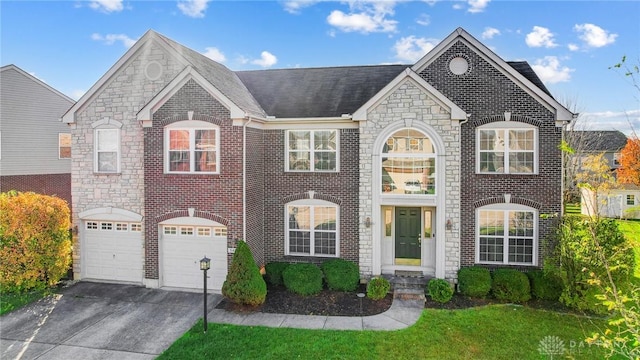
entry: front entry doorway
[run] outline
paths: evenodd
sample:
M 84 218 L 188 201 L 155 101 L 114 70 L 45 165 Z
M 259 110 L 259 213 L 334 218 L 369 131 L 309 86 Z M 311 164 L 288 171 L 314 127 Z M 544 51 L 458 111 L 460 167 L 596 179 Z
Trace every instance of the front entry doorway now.
M 396 265 L 408 265 L 419 266 L 421 262 L 421 208 L 417 207 L 395 207 L 395 261 Z

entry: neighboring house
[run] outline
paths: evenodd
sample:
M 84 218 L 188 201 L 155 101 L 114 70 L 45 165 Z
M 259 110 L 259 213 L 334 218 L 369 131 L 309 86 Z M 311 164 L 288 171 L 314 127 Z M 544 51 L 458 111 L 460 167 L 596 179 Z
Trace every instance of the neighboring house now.
M 597 211 L 600 216 L 611 218 L 636 219 L 640 219 L 640 187 L 632 184 L 626 184 L 618 188 L 609 190 L 606 194 L 598 194 L 596 202 L 596 194 L 589 189 L 583 188 L 581 190 L 582 199 L 581 204 L 581 213 L 585 215 L 593 216 Z
M 246 239 L 259 265 L 274 261 L 316 262 L 339 257 L 358 263 L 363 278 L 381 274 L 408 273 L 456 280 L 458 268 L 470 265 L 540 267 L 542 240 L 551 230 L 552 221 L 539 215 L 561 213 L 561 127 L 575 116 L 553 98 L 526 62 L 506 62 L 461 28 L 456 30 L 415 64 L 291 69 L 235 72 L 155 32 L 149 30 L 62 118 L 72 127 L 72 169 L 73 221 L 78 230 L 74 248 L 76 278 L 140 283 L 150 287 L 202 288 L 202 275 L 197 262 L 205 255 L 213 260 L 208 287 L 219 291 L 238 240 Z
M 71 205 L 71 132 L 68 125 L 60 121 L 63 114 L 74 104 L 73 100 L 40 80 L 14 65 L 0 67 L 0 193 L 11 190 L 26 191 L 59 196 Z
M 581 164 L 584 158 L 589 155 L 596 155 L 603 154 L 608 163 L 611 170 L 619 169 L 619 158 L 621 150 L 627 145 L 627 136 L 623 133 L 619 131 L 571 131 L 567 136 L 570 144 L 577 152 L 579 164 Z

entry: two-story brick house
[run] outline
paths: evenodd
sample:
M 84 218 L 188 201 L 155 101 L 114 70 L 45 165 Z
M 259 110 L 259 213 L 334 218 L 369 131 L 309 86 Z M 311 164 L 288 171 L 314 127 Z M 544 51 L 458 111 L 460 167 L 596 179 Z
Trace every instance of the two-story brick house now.
M 507 63 L 462 29 L 458 29 L 415 64 L 291 69 L 236 72 L 150 30 L 63 117 L 72 126 L 73 156 L 72 167 L 73 219 L 78 231 L 74 249 L 76 277 L 107 281 L 128 281 L 154 287 L 199 288 L 202 277 L 197 262 L 205 255 L 214 260 L 210 288 L 220 289 L 237 240 L 246 239 L 258 264 L 274 261 L 320 261 L 338 256 L 358 263 L 363 277 L 408 272 L 455 280 L 458 268 L 475 264 L 491 266 L 540 266 L 541 240 L 549 231 L 550 222 L 539 218 L 541 214 L 561 212 L 561 126 L 574 116 L 553 98 L 526 62 Z

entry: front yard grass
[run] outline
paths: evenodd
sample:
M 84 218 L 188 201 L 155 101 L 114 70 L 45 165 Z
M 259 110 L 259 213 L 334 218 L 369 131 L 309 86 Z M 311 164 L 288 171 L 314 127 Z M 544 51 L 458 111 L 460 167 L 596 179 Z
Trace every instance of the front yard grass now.
M 445 310 L 425 309 L 421 317 L 415 325 L 399 331 L 342 331 L 255 327 L 218 324 L 209 324 L 207 334 L 202 333 L 203 323 L 199 322 L 172 345 L 157 359 L 289 359 L 306 358 L 329 359 L 534 359 L 551 358 L 538 350 L 542 340 L 550 344 L 558 338 L 562 343 L 566 355 L 581 359 L 602 359 L 605 355 L 599 347 L 586 345 L 584 338 L 605 324 L 604 320 L 509 305 L 494 305 L 484 307 L 461 310 Z
M 634 280 L 636 284 L 640 286 L 640 220 L 617 220 L 619 228 L 624 234 L 626 238 L 630 241 L 634 250 L 635 258 L 635 263 Z

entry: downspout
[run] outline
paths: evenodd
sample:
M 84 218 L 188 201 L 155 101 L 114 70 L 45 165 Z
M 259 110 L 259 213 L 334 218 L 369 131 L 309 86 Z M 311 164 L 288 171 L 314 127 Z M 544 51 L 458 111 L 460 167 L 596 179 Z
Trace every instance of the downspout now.
M 247 153 L 246 155 L 247 149 L 247 144 L 246 129 L 248 125 L 253 119 L 249 116 L 245 116 L 245 119 L 249 119 L 243 125 L 243 188 L 242 201 L 243 223 L 243 239 L 246 243 L 247 239 L 246 231 L 247 227 L 246 222 L 247 216 L 246 212 L 247 186 L 247 171 L 246 167 Z

